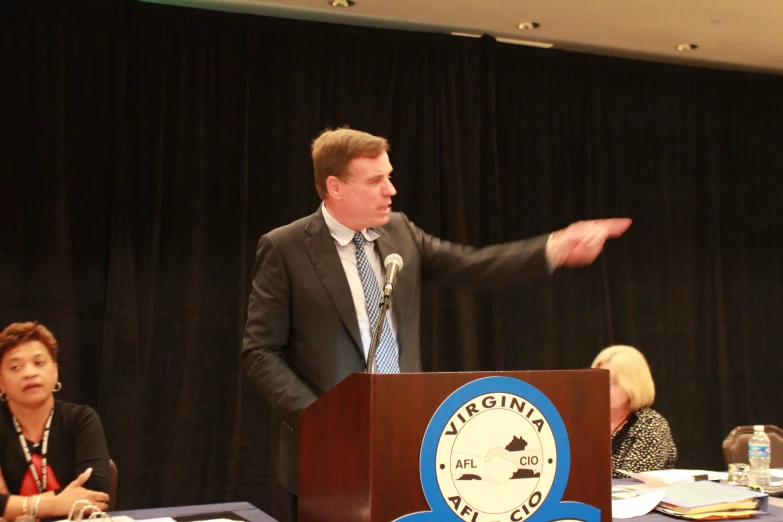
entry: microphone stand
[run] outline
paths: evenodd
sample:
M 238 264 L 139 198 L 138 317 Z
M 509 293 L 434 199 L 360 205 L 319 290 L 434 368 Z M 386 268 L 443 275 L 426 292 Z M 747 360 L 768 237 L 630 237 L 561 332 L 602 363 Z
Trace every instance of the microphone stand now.
M 391 296 L 383 295 L 379 304 L 379 308 L 380 312 L 375 327 L 368 352 L 367 364 L 365 369 L 365 373 L 376 373 L 375 362 L 377 348 L 380 342 L 385 316 L 391 304 Z

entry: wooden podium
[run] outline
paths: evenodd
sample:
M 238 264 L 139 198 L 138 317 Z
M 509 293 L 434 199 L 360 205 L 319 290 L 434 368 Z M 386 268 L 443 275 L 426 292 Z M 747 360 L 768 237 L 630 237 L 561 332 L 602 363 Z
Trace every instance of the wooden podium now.
M 430 510 L 421 486 L 419 465 L 422 442 L 429 423 L 436 411 L 449 396 L 464 385 L 485 377 L 502 376 L 521 380 L 535 387 L 548 398 L 560 414 L 568 434 L 571 458 L 570 472 L 562 500 L 586 503 L 601 510 L 601 522 L 611 522 L 611 444 L 609 411 L 609 372 L 605 370 L 568 370 L 556 371 L 483 372 L 394 374 L 386 375 L 356 373 L 346 378 L 300 414 L 299 522 L 389 522 L 410 513 Z

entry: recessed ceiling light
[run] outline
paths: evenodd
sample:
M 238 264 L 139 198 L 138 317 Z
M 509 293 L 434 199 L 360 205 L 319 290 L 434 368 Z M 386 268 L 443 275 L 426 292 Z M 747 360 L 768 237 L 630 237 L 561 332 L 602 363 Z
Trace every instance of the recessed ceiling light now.
M 680 44 L 676 46 L 676 50 L 682 52 L 692 51 L 698 48 L 698 46 L 694 44 Z
M 329 0 L 329 4 L 334 7 L 345 7 L 345 8 L 353 6 L 356 2 L 353 0 Z
M 528 21 L 523 21 L 525 22 L 520 22 L 516 27 L 521 30 L 531 30 L 536 29 L 540 27 L 540 24 L 536 22 Z

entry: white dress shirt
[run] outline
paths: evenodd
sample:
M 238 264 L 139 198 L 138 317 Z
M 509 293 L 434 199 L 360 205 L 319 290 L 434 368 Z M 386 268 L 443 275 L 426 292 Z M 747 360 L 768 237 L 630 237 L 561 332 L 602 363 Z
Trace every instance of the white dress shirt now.
M 323 202 L 321 206 L 324 219 L 333 239 L 349 284 L 356 312 L 365 358 L 367 360 L 371 339 L 371 327 L 368 315 L 365 296 L 356 260 L 356 250 L 353 240 L 355 231 L 339 223 L 329 212 Z M 374 242 L 379 236 L 373 229 L 364 229 L 362 233 L 365 239 L 363 244 L 365 252 L 373 270 L 380 289 L 384 287 L 385 277 L 385 271 Z M 389 323 L 396 344 L 396 332 L 391 307 L 386 315 L 385 321 Z

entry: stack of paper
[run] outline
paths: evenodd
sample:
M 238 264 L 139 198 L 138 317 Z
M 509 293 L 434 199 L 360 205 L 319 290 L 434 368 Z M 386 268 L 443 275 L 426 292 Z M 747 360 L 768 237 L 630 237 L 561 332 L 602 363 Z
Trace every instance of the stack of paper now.
M 639 517 L 647 514 L 657 507 L 664 495 L 664 491 L 658 491 L 647 494 L 637 495 L 637 493 L 618 488 L 613 487 L 612 494 L 612 519 L 625 519 Z
M 668 469 L 638 473 L 621 470 L 616 470 L 630 477 L 638 480 L 650 486 L 664 486 L 668 485 L 692 482 L 698 480 L 716 480 L 725 479 L 726 473 L 715 472 L 704 470 Z
M 751 490 L 738 488 L 707 481 L 701 481 L 690 483 L 674 485 L 661 488 L 664 492 L 663 499 L 656 509 L 667 514 L 689 519 L 706 520 L 737 518 L 746 518 L 752 515 L 767 512 L 768 506 L 768 495 Z

